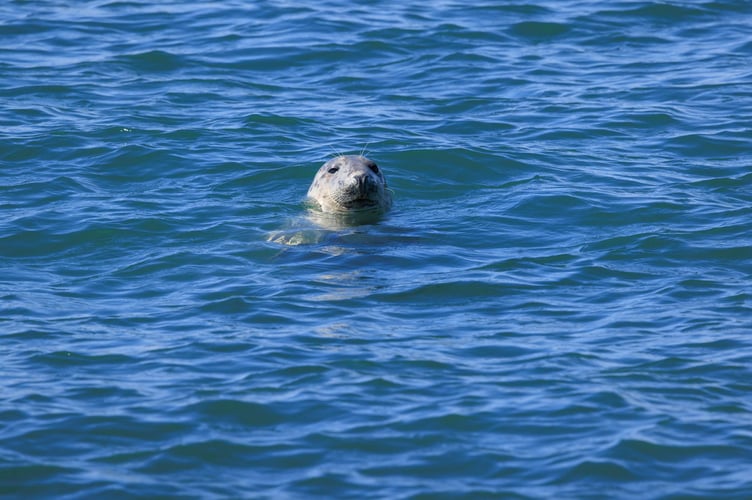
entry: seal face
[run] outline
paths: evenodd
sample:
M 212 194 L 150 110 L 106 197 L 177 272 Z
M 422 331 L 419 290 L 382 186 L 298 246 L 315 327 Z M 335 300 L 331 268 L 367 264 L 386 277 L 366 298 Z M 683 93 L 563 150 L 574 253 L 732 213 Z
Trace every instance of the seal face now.
M 342 155 L 334 158 L 326 162 L 318 171 L 307 193 L 308 198 L 320 207 L 321 211 L 331 213 L 345 213 L 366 211 L 385 212 L 391 208 L 392 202 L 392 196 L 383 173 L 376 163 L 366 157 L 357 155 Z

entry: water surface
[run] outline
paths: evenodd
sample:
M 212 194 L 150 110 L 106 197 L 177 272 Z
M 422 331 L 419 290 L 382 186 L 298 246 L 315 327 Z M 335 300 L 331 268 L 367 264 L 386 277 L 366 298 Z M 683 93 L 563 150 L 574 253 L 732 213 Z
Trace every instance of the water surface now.
M 752 310 L 750 288 L 752 269 L 752 12 L 746 1 L 433 2 L 417 5 L 378 0 L 360 3 L 92 1 L 73 3 L 50 1 L 4 3 L 0 10 L 0 329 L 3 397 L 0 401 L 0 493 L 9 497 L 502 498 L 745 498 L 752 496 Z M 317 238 L 302 245 L 280 245 L 268 236 L 301 223 L 305 191 L 319 165 L 336 154 L 364 151 L 381 165 L 396 196 L 391 214 L 371 224 L 317 230 Z

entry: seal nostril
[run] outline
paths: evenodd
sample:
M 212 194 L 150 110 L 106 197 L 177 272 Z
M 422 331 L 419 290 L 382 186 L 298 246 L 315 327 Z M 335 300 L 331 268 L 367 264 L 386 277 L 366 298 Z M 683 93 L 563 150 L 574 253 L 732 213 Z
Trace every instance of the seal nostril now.
M 373 177 L 369 175 L 365 175 L 363 179 L 362 185 L 362 189 L 364 193 L 368 192 L 369 193 L 377 189 L 377 184 Z

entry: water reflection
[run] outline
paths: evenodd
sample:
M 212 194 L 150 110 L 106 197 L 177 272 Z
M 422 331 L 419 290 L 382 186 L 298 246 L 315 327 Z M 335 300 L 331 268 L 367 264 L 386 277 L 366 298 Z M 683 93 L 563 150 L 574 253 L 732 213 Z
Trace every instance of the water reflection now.
M 378 287 L 371 276 L 365 273 L 361 270 L 353 270 L 353 271 L 326 273 L 318 276 L 318 280 L 323 287 L 322 293 L 316 294 L 309 298 L 314 301 L 337 301 L 363 297 L 370 295 L 377 291 Z

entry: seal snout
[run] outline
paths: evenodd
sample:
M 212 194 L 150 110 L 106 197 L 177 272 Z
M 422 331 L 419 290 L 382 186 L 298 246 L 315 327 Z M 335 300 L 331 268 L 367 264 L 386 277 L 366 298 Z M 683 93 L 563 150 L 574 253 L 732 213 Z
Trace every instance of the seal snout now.
M 373 191 L 376 186 L 373 180 L 369 174 L 365 173 L 356 175 L 353 179 L 354 181 L 353 187 L 354 186 L 356 193 L 360 196 L 366 196 Z

